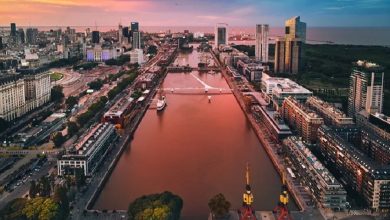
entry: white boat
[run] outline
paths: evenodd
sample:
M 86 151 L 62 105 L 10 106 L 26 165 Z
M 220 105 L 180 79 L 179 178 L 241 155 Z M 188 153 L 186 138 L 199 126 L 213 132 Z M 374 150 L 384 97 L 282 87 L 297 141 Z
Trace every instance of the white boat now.
M 163 97 L 157 101 L 157 111 L 161 111 L 166 107 L 166 103 L 165 96 L 161 96 Z

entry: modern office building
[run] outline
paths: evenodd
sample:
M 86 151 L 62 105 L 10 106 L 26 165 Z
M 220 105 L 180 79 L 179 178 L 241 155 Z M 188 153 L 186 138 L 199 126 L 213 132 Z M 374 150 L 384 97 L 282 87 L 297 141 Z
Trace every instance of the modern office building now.
M 129 38 L 130 37 L 129 32 L 129 27 L 123 27 L 122 30 L 122 34 L 124 38 Z
M 37 43 L 38 35 L 38 29 L 36 28 L 27 28 L 26 31 L 26 40 L 27 44 L 34 45 L 38 44 Z
M 377 113 L 381 113 L 383 109 L 383 103 L 384 93 L 383 89 L 384 79 L 384 68 L 377 64 L 366 61 L 362 61 L 358 60 L 355 64 L 354 68 L 350 77 L 350 88 L 348 100 L 348 116 L 353 117 L 362 110 L 364 110 L 372 114 Z
M 222 23 L 217 23 L 215 27 L 215 39 L 214 48 L 219 48 L 220 45 L 228 45 L 228 24 Z
M 290 127 L 294 128 L 301 137 L 304 142 L 309 143 L 315 143 L 317 140 L 317 131 L 320 126 L 324 124 L 324 120 L 316 113 L 297 101 L 297 100 L 290 96 L 283 101 L 281 112 L 283 118 Z
M 17 33 L 16 24 L 15 23 L 11 23 L 10 26 L 10 36 L 15 38 Z
M 350 189 L 356 192 L 364 198 L 370 209 L 377 211 L 389 211 L 390 207 L 390 167 L 387 165 L 381 165 L 371 159 L 359 150 L 351 143 L 341 136 L 342 131 L 328 127 L 324 125 L 318 129 L 319 147 L 321 153 L 328 165 L 328 167 L 339 180 L 343 184 Z
M 284 68 L 285 72 L 289 73 L 296 74 L 300 71 L 302 65 L 301 61 L 302 51 L 302 42 L 300 39 L 296 38 L 286 38 L 285 47 L 285 59 L 284 57 L 285 64 Z
M 286 41 L 284 37 L 277 37 L 275 41 L 275 53 L 274 72 L 277 73 L 284 73 L 285 71 L 285 53 Z
M 61 176 L 66 175 L 70 175 L 74 174 L 76 169 L 81 169 L 86 176 L 91 176 L 103 160 L 105 156 L 110 150 L 118 136 L 117 136 L 114 125 L 109 123 L 100 123 L 91 129 L 74 147 L 74 151 L 64 155 L 58 160 L 58 175 Z
M 306 39 L 306 23 L 300 21 L 300 17 L 298 16 L 290 19 L 285 22 L 285 37 L 281 38 L 277 38 L 275 42 L 275 65 L 274 71 L 277 73 L 289 73 L 296 74 L 300 71 L 302 64 L 301 58 L 302 50 L 302 43 L 305 43 Z
M 335 126 L 349 126 L 354 125 L 353 118 L 346 116 L 346 114 L 331 104 L 322 100 L 318 97 L 314 96 L 312 96 L 307 99 L 306 104 L 312 109 L 318 113 L 324 120 L 325 124 Z
M 141 39 L 142 37 L 141 32 L 137 31 L 133 31 L 135 32 L 132 32 L 132 48 L 135 49 L 140 49 L 141 47 L 141 42 L 142 44 Z
M 92 31 L 92 43 L 97 44 L 99 44 L 100 40 L 100 32 L 98 31 Z
M 285 21 L 285 37 L 288 39 L 299 39 L 303 42 L 306 42 L 306 23 L 300 21 L 300 16 L 295 16 Z
M 118 42 L 121 43 L 123 42 L 123 27 L 120 23 L 118 26 Z
M 139 23 L 137 22 L 131 22 L 130 29 L 132 32 L 138 32 L 139 30 Z
M 284 99 L 290 96 L 294 97 L 297 100 L 302 103 L 306 102 L 307 98 L 313 95 L 313 93 L 307 89 L 293 81 L 287 78 L 269 77 L 265 77 L 267 75 L 263 73 L 264 78 L 262 79 L 261 84 L 261 88 L 263 92 L 269 96 L 272 101 L 275 108 L 278 109 L 282 106 Z
M 274 73 L 288 73 L 297 74 L 300 70 L 302 66 L 301 60 L 302 48 L 302 41 L 296 38 L 291 39 L 289 38 L 277 38 L 275 42 L 275 52 Z
M 50 79 L 50 74 L 47 72 L 40 73 L 28 74 L 13 76 L 5 76 L 0 79 L 0 117 L 8 121 L 14 120 L 19 117 L 32 110 L 37 108 L 50 101 L 51 84 Z
M 131 22 L 130 27 L 130 35 L 131 43 L 133 43 L 134 39 L 135 32 L 139 32 L 138 33 L 140 32 L 139 27 L 139 23 L 137 22 Z
M 25 32 L 24 32 L 23 28 L 19 28 L 18 31 L 19 39 L 20 43 L 24 44 L 26 40 L 25 36 Z
M 269 44 L 268 45 L 269 29 L 269 25 L 267 24 L 258 24 L 256 25 L 255 40 L 255 55 L 257 60 L 264 62 L 268 62 Z
M 294 175 L 298 178 L 302 185 L 308 187 L 318 204 L 324 208 L 329 208 L 335 210 L 344 210 L 346 206 L 346 200 L 347 192 L 341 184 L 324 166 L 312 153 L 308 147 L 296 136 L 290 136 L 282 142 L 288 157 L 292 164 L 293 175 Z

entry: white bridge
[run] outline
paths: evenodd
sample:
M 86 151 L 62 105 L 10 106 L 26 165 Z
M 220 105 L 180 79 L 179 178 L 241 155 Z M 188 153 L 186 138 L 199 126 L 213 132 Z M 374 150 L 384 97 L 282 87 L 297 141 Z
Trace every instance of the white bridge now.
M 192 73 L 190 73 L 197 81 L 203 85 L 203 87 L 196 87 L 176 88 L 161 88 L 158 90 L 163 91 L 168 91 L 173 94 L 193 95 L 204 94 L 212 95 L 227 94 L 231 94 L 232 92 L 233 91 L 229 88 L 219 88 L 211 86 L 206 83 Z

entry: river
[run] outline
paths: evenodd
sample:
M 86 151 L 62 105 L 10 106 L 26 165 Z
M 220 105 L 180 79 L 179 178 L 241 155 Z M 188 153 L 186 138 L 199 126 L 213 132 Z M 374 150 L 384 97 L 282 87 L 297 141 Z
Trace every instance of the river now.
M 142 195 L 162 192 L 167 190 L 182 197 L 184 201 L 184 207 L 182 213 L 183 219 L 194 220 L 207 219 L 209 198 L 218 193 L 223 193 L 232 205 L 232 209 L 238 209 L 242 203 L 242 194 L 245 188 L 245 172 L 246 162 L 250 163 L 251 171 L 251 183 L 255 199 L 254 206 L 256 210 L 270 210 L 274 208 L 278 200 L 281 186 L 280 178 L 237 102 L 233 94 L 214 95 L 210 104 L 207 96 L 200 91 L 199 94 L 166 94 L 168 105 L 163 112 L 157 113 L 155 109 L 148 110 L 135 133 L 134 138 L 122 155 L 117 165 L 94 206 L 98 209 L 126 209 L 131 201 Z M 228 88 L 226 81 L 220 74 L 201 74 L 196 71 L 189 73 L 169 73 L 164 81 L 162 87 L 167 88 L 185 88 L 203 87 L 194 75 L 209 85 L 218 88 Z M 196 50 L 189 54 L 180 54 L 174 63 L 197 66 L 199 55 Z

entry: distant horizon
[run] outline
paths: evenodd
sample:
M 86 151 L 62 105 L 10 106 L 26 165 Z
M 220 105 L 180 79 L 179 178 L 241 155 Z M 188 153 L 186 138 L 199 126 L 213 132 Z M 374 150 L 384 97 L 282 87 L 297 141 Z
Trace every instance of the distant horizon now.
M 335 24 L 342 27 L 357 26 L 361 27 L 374 26 L 382 27 L 390 25 L 390 2 L 386 0 L 329 0 L 323 1 L 301 0 L 281 0 L 277 1 L 265 0 L 150 0 L 101 0 L 97 1 L 89 0 L 8 0 L 0 2 L 0 24 L 21 23 L 26 26 L 33 24 L 37 26 L 68 26 L 72 24 L 76 26 L 91 26 L 95 23 L 106 26 L 114 25 L 124 21 L 139 21 L 146 26 L 157 26 L 167 22 L 173 26 L 181 26 L 184 20 L 190 26 L 206 26 L 221 22 L 237 26 L 244 24 L 251 26 L 257 23 L 264 23 L 273 26 L 282 26 L 286 20 L 294 16 L 301 16 L 301 21 L 305 22 L 310 26 L 331 26 Z M 83 25 L 88 22 L 91 25 Z
M 17 22 L 16 25 L 18 27 L 96 27 L 94 26 L 101 27 L 118 27 L 119 24 L 109 25 L 24 25 L 26 24 L 19 25 Z M 307 28 L 390 28 L 390 25 L 386 26 L 333 26 L 313 26 L 307 25 Z M 215 23 L 214 25 L 160 25 L 143 25 L 140 21 L 139 24 L 140 29 L 142 29 L 142 27 L 184 27 L 182 28 L 189 27 L 215 27 Z M 229 27 L 242 27 L 246 28 L 255 27 L 256 23 L 255 25 L 230 25 L 228 24 Z M 8 24 L 0 24 L 0 28 L 5 28 L 9 27 L 12 22 Z M 270 24 L 270 27 L 280 28 L 284 28 L 284 25 L 280 26 L 271 26 Z M 123 26 L 130 26 L 131 21 L 128 22 L 129 25 L 121 24 Z M 257 23 L 260 24 L 268 24 L 266 23 Z

